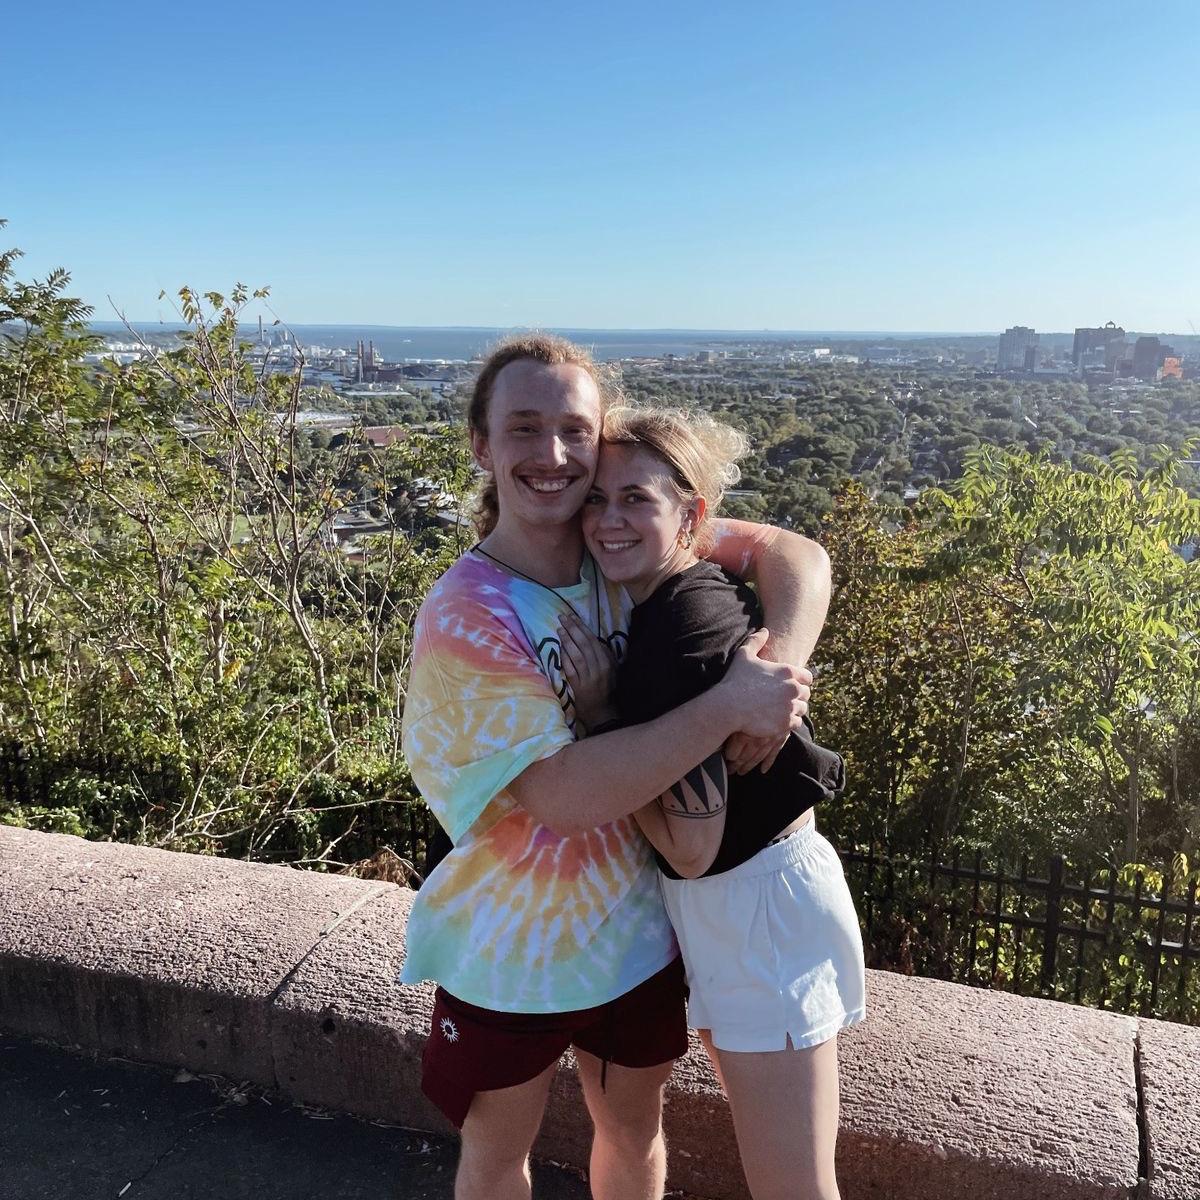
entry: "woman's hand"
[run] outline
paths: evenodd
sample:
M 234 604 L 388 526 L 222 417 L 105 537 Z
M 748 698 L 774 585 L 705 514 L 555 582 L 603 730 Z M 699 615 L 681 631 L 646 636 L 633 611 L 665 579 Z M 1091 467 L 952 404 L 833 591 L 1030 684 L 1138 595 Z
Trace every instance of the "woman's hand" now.
M 563 616 L 558 629 L 561 648 L 563 674 L 570 688 L 577 717 L 589 732 L 617 716 L 612 700 L 615 678 L 616 662 L 611 649 L 580 622 L 574 613 Z
M 784 737 L 754 738 L 742 733 L 735 734 L 725 743 L 724 752 L 726 758 L 728 774 L 733 775 L 745 775 L 757 767 L 764 773 L 769 770 L 791 736 L 790 730 Z

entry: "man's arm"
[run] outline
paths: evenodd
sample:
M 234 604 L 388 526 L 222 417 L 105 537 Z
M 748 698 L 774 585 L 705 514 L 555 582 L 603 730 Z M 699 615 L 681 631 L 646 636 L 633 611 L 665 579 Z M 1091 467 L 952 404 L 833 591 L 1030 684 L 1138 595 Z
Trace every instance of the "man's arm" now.
M 758 656 L 766 637 L 764 630 L 752 636 L 737 653 L 725 677 L 708 691 L 653 721 L 578 741 L 527 767 L 508 786 L 509 793 L 539 821 L 560 836 L 586 831 L 634 812 L 670 789 L 700 762 L 717 752 L 731 735 L 742 730 L 756 737 L 781 738 L 805 706 L 808 690 L 791 667 L 762 661 Z
M 810 538 L 770 526 L 721 518 L 714 522 L 717 539 L 710 558 L 726 569 L 756 584 L 770 637 L 763 655 L 804 668 L 819 638 L 829 606 L 831 588 L 829 559 L 823 548 Z M 724 747 L 728 768 L 732 774 L 744 774 L 758 766 L 768 771 L 784 742 L 750 738 L 739 733 Z
M 831 592 L 830 562 L 824 549 L 810 538 L 775 527 L 728 519 L 714 520 L 716 543 L 708 558 L 755 585 L 763 607 L 765 624 L 770 634 L 764 656 L 799 667 L 805 666 L 818 640 L 826 618 Z

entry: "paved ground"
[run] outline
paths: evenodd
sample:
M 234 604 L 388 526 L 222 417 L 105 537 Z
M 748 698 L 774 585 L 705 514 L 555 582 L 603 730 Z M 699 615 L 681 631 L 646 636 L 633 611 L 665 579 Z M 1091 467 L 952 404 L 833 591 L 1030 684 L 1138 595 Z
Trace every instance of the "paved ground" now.
M 456 1147 L 443 1139 L 292 1106 L 251 1086 L 76 1053 L 0 1034 L 0 1200 L 348 1200 L 451 1200 Z M 590 1194 L 581 1179 L 564 1170 L 546 1165 L 534 1168 L 534 1195 L 537 1200 L 583 1200 Z

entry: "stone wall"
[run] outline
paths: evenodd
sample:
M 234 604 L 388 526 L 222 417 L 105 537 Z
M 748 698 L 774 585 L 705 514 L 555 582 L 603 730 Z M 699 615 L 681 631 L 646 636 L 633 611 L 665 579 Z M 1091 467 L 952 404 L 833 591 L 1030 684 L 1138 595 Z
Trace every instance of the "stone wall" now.
M 400 988 L 393 982 L 405 952 L 405 926 L 413 893 L 393 885 L 0 827 L 0 1027 L 33 1036 L 257 1082 L 295 1099 L 437 1132 L 448 1128 L 419 1090 L 420 1054 L 432 1001 L 431 988 Z M 839 1170 L 844 1198 L 1084 1200 L 1103 1197 L 1200 1198 L 1200 1030 L 933 981 L 869 971 L 869 1021 L 841 1035 L 842 1103 Z M 714 1200 L 746 1197 L 727 1107 L 703 1053 L 694 1044 L 668 1086 L 666 1117 L 672 1186 Z M 574 1071 L 568 1060 L 556 1081 L 537 1152 L 561 1162 L 586 1166 L 589 1129 Z

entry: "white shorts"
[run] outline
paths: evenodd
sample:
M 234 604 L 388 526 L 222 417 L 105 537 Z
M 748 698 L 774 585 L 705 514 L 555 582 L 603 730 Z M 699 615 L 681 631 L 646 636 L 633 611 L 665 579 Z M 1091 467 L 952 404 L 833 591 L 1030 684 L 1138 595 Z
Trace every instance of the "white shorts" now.
M 690 989 L 688 1025 L 711 1030 L 715 1046 L 732 1052 L 761 1052 L 795 1048 L 813 1047 L 865 1018 L 865 972 L 859 925 L 838 855 L 810 820 L 786 840 L 768 846 L 751 859 L 727 872 L 694 880 L 661 879 L 666 906 L 681 947 Z

